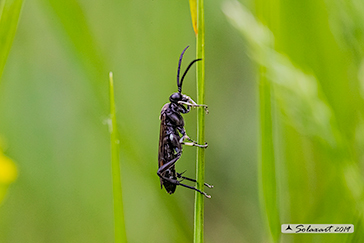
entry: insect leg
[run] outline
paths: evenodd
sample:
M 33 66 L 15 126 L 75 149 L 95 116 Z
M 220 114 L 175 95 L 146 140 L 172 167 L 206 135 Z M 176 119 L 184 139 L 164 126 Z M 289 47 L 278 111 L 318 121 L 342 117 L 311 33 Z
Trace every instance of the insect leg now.
M 188 180 L 188 181 L 197 182 L 195 179 L 189 178 L 181 175 L 185 172 L 181 173 L 177 173 L 177 177 L 180 178 Z M 203 184 L 209 188 L 213 188 L 213 185 L 209 185 L 208 183 L 205 183 Z
M 173 184 L 185 187 L 196 191 L 200 193 L 206 197 L 209 198 L 211 198 L 211 196 L 202 191 L 201 191 L 198 189 L 194 187 L 184 184 L 180 183 L 180 181 L 165 177 L 160 175 L 161 177 L 162 178 Z
M 202 191 L 201 191 L 198 189 L 194 187 L 183 184 L 176 180 L 177 181 L 177 185 L 178 185 L 194 190 L 202 194 L 203 195 L 208 198 L 211 198 L 211 196 Z
M 179 104 L 182 104 L 193 107 L 204 107 L 206 114 L 210 113 L 209 112 L 207 108 L 208 108 L 208 106 L 204 104 L 198 104 L 196 103 L 191 99 L 188 100 L 192 102 L 191 103 L 189 102 L 182 101 L 178 101 Z
M 178 153 L 176 158 L 173 159 L 160 167 L 157 172 L 158 176 L 164 179 L 167 179 L 163 177 L 164 172 L 166 171 L 176 163 L 181 156 L 181 153 Z
M 180 143 L 188 146 L 194 146 L 202 148 L 207 148 L 208 146 L 208 144 L 207 143 L 203 144 L 205 145 L 197 144 L 198 143 L 194 141 L 192 142 L 182 142 Z
M 207 148 L 208 146 L 208 144 L 206 143 L 203 145 L 199 144 L 195 141 L 190 138 L 189 137 L 187 134 L 184 134 L 180 140 L 179 142 L 182 144 L 189 146 L 194 146 L 203 148 Z M 183 140 L 187 140 L 191 142 L 186 142 Z

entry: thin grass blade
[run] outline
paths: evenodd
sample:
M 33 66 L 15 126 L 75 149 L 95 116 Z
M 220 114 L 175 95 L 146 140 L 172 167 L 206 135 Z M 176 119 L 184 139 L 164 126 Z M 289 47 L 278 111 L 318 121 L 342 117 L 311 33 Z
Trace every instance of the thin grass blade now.
M 123 207 L 122 194 L 121 174 L 120 159 L 120 147 L 119 149 L 120 143 L 119 136 L 117 128 L 116 116 L 115 105 L 114 88 L 113 77 L 111 71 L 109 75 L 110 95 L 110 122 L 109 126 L 110 130 L 111 148 L 111 155 L 112 175 L 113 187 L 114 209 L 114 223 L 115 243 L 123 243 L 127 242 L 126 235 L 124 215 Z
M 198 33 L 196 36 L 196 58 L 201 58 L 202 60 L 197 63 L 196 73 L 197 85 L 197 100 L 198 104 L 205 104 L 205 48 L 205 36 L 204 9 L 204 5 L 203 0 L 197 0 L 197 23 Z M 195 196 L 194 223 L 194 243 L 200 243 L 204 242 L 204 196 L 196 191 Z M 205 148 L 197 148 L 196 175 L 197 184 L 197 188 L 202 191 L 204 190 L 205 166 Z M 204 108 L 200 107 L 197 114 L 197 140 L 199 144 L 205 144 L 205 113 Z

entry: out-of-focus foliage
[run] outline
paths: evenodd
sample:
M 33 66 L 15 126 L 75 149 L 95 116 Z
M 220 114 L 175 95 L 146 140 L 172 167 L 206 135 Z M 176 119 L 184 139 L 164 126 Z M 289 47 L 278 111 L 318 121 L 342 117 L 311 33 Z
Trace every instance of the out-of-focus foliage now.
M 1 78 L 6 61 L 11 48 L 12 44 L 16 31 L 23 1 L 21 0 L 2 0 L 0 3 L 0 85 L 1 83 Z M 11 159 L 4 155 L 0 145 L 0 205 L 4 198 L 9 184 L 15 180 L 17 176 L 17 171 L 16 167 L 14 163 Z
M 0 3 L 0 78 L 1 78 L 6 61 L 13 42 L 14 37 L 16 32 L 19 18 L 23 2 L 22 0 L 1 0 Z
M 280 235 L 280 242 L 362 242 L 364 238 L 363 222 L 364 208 L 363 151 L 362 147 L 363 107 L 363 98 L 361 94 L 363 46 L 360 16 L 364 16 L 364 6 L 358 1 L 348 1 L 344 4 L 337 1 L 286 1 L 282 3 L 273 0 L 265 2 L 267 6 L 275 5 L 279 11 L 275 11 L 269 18 L 274 20 L 271 30 L 257 21 L 250 12 L 237 2 L 230 2 L 225 5 L 224 11 L 234 26 L 240 31 L 247 41 L 249 53 L 259 65 L 265 68 L 265 74 L 272 86 L 273 126 L 275 161 L 277 186 L 277 197 L 279 202 L 280 222 L 269 225 L 274 239 L 275 232 L 280 232 L 280 223 L 350 223 L 355 225 L 355 233 L 348 235 L 311 234 L 303 235 Z M 265 214 L 270 217 L 277 212 L 266 210 Z M 257 4 L 257 8 L 264 6 Z
M 123 190 L 126 230 L 129 242 L 191 242 L 193 235 L 193 212 L 194 192 L 180 187 L 173 196 L 160 189 L 159 179 L 156 174 L 159 131 L 159 115 L 170 94 L 177 91 L 176 78 L 178 58 L 184 47 L 191 45 L 183 60 L 183 69 L 195 56 L 195 34 L 192 28 L 188 1 L 149 1 L 36 0 L 25 2 L 15 39 L 4 70 L 0 88 L 0 134 L 6 138 L 8 146 L 6 154 L 16 162 L 19 173 L 0 209 L 0 242 L 8 243 L 73 242 L 113 242 L 112 185 L 110 162 L 110 145 L 107 121 L 109 116 L 108 101 L 108 72 L 114 71 L 116 114 L 119 125 L 122 167 Z M 206 152 L 206 181 L 216 186 L 209 192 L 213 199 L 205 201 L 205 242 L 260 242 L 262 239 L 257 187 L 256 150 L 257 125 L 256 112 L 256 93 L 254 71 L 240 43 L 241 37 L 233 31 L 220 9 L 222 1 L 205 2 L 206 47 L 206 100 L 210 112 L 206 117 L 206 140 L 209 146 Z M 187 169 L 185 176 L 194 177 L 195 148 L 185 147 L 182 159 L 175 165 L 180 173 Z M 184 81 L 183 92 L 196 99 L 194 67 Z M 185 118 L 187 131 L 191 138 L 196 139 L 196 111 L 192 110 Z
M 0 152 L 0 206 L 6 194 L 8 187 L 10 183 L 14 182 L 17 176 L 17 170 L 15 165 L 13 161 L 2 153 L 1 149 Z

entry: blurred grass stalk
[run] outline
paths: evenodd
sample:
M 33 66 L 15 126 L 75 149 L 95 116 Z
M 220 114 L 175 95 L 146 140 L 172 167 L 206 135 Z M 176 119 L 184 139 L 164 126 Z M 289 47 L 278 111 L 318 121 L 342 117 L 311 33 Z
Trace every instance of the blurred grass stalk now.
M 196 35 L 196 58 L 201 58 L 202 60 L 197 63 L 196 73 L 197 87 L 197 104 L 205 104 L 204 88 L 205 80 L 205 51 L 204 47 L 205 43 L 205 35 L 204 12 L 204 4 L 203 0 L 198 0 L 196 1 L 190 1 L 192 21 L 197 23 L 197 34 L 195 28 L 194 28 Z M 196 191 L 195 194 L 194 217 L 194 243 L 200 243 L 204 242 L 204 196 Z M 204 190 L 205 171 L 205 149 L 197 147 L 196 174 L 197 188 L 202 191 Z M 205 114 L 204 109 L 200 106 L 197 113 L 197 142 L 200 144 L 204 144 L 205 140 Z M 197 11 L 192 10 L 197 6 Z M 196 12 L 196 15 L 193 13 Z
M 119 148 L 120 144 L 119 136 L 117 128 L 114 92 L 113 75 L 111 71 L 109 74 L 110 98 L 110 120 L 111 124 L 109 124 L 110 131 L 111 147 L 111 156 L 112 174 L 113 188 L 114 210 L 114 223 L 115 243 L 123 243 L 127 242 L 124 215 L 122 197 L 121 171 L 120 164 L 120 158 L 119 154 L 120 150 Z
M 8 55 L 10 51 L 13 41 L 17 28 L 22 7 L 24 1 L 20 0 L 0 0 L 0 80 L 2 75 Z
M 6 61 L 10 51 L 17 28 L 22 7 L 24 1 L 20 0 L 0 0 L 0 82 L 6 62 Z M 6 194 L 8 186 L 16 179 L 17 175 L 17 169 L 13 161 L 2 153 L 2 149 L 0 146 L 0 206 Z
M 273 120 L 273 110 L 274 108 L 272 104 L 272 91 L 270 83 L 266 76 L 266 68 L 261 65 L 259 75 L 259 111 L 260 127 L 259 152 L 259 164 L 258 168 L 259 176 L 258 174 L 259 192 L 260 201 L 267 217 L 268 223 L 272 237 L 275 243 L 279 241 L 279 227 L 280 223 L 277 193 L 277 186 L 276 169 L 274 147 Z
M 259 188 L 260 202 L 265 212 L 273 241 L 278 243 L 280 234 L 280 222 L 277 187 L 275 152 L 274 151 L 274 135 L 273 128 L 274 106 L 272 96 L 272 87 L 267 77 L 267 73 L 266 66 L 260 64 L 259 79 L 259 113 L 260 127 L 259 152 L 259 164 L 258 169 L 259 177 Z M 260 21 L 273 28 L 274 26 L 274 20 L 279 19 L 277 8 L 277 1 L 273 0 L 268 1 L 260 0 L 255 0 L 256 13 Z
M 341 25 L 335 25 L 339 38 L 335 39 L 327 22 L 324 1 L 306 2 L 288 1 L 279 6 L 277 1 L 273 0 L 264 2 L 257 0 L 256 10 L 260 22 L 244 7 L 237 1 L 227 2 L 223 7 L 225 13 L 231 22 L 247 40 L 249 54 L 260 66 L 259 90 L 261 130 L 260 192 L 273 240 L 277 241 L 287 239 L 288 235 L 280 235 L 280 222 L 321 223 L 354 223 L 356 228 L 354 234 L 343 236 L 338 236 L 334 234 L 307 236 L 304 242 L 363 242 L 364 184 L 361 166 L 363 155 L 363 97 L 358 96 L 359 90 L 351 88 L 360 86 L 360 68 L 363 57 L 357 58 L 361 52 L 357 50 L 350 50 L 357 39 L 352 39 L 338 45 L 337 40 L 347 40 L 343 37 L 352 36 L 364 27 L 360 23 L 351 35 L 343 35 L 348 29 L 346 25 L 352 25 L 351 21 L 346 22 L 341 19 L 332 19 L 331 22 L 339 21 Z M 335 9 L 337 16 L 351 13 L 340 7 Z M 310 74 L 306 73 L 290 59 L 297 61 L 302 66 L 310 68 Z M 300 236 L 294 235 L 289 240 L 301 242 Z M 270 22 L 271 18 L 275 18 L 274 23 Z M 364 13 L 364 5 L 360 13 Z M 361 8 L 351 8 L 356 11 Z M 307 11 L 311 14 L 308 19 Z

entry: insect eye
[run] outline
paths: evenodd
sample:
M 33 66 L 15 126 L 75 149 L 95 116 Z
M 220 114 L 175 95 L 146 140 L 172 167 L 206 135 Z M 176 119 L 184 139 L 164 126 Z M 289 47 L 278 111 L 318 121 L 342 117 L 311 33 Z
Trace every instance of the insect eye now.
M 182 99 L 182 95 L 179 93 L 173 93 L 170 97 L 170 99 L 169 97 L 170 102 L 176 103 Z

